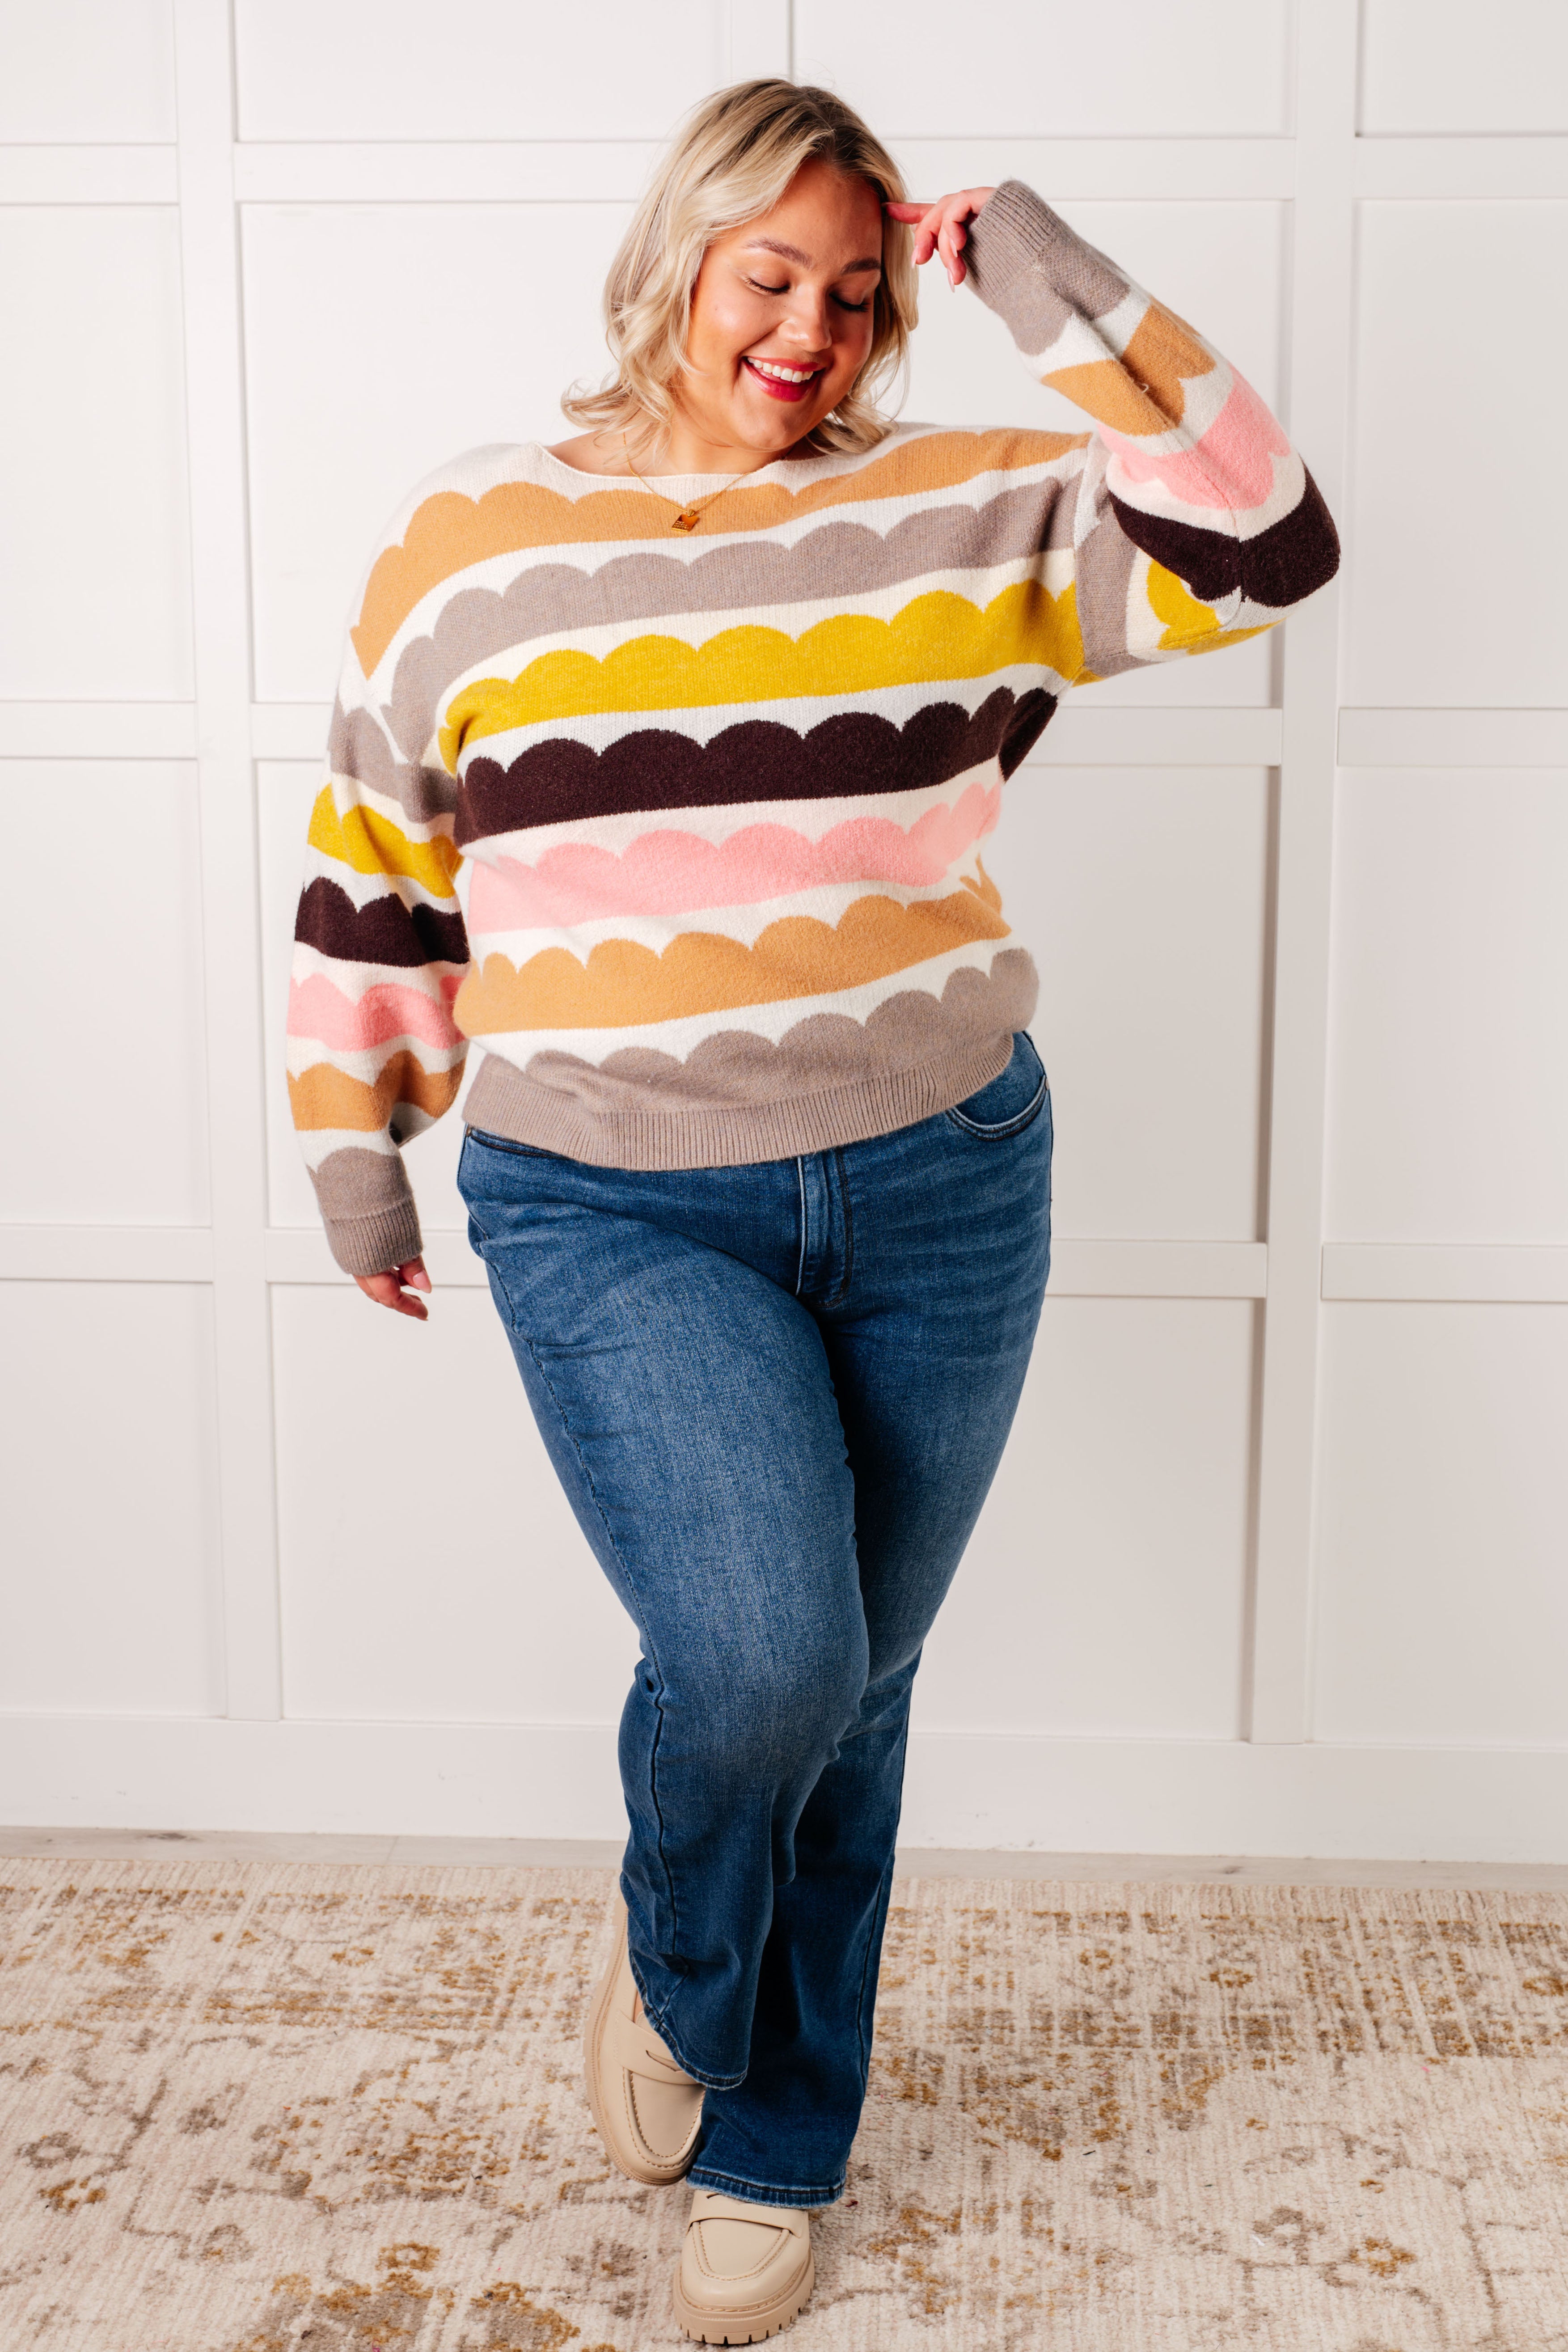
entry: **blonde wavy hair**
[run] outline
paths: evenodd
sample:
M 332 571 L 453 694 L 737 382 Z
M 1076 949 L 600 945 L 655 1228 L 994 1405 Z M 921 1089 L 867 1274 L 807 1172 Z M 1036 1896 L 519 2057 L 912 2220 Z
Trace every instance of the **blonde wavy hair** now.
M 597 431 L 629 431 L 651 422 L 658 439 L 663 440 L 673 416 L 672 384 L 689 365 L 688 343 L 692 292 L 704 255 L 717 236 L 773 209 L 804 163 L 816 157 L 869 183 L 883 202 L 905 200 L 903 179 L 889 153 L 854 110 L 826 89 L 763 78 L 734 85 L 705 100 L 682 124 L 658 166 L 611 266 L 603 294 L 606 335 L 616 372 L 597 392 L 574 385 L 562 398 L 563 412 L 576 425 Z M 876 400 L 902 372 L 917 315 L 916 278 L 908 230 L 883 216 L 882 276 L 874 295 L 872 338 L 868 356 L 847 394 L 807 438 L 808 447 L 855 454 L 873 447 L 892 427 Z

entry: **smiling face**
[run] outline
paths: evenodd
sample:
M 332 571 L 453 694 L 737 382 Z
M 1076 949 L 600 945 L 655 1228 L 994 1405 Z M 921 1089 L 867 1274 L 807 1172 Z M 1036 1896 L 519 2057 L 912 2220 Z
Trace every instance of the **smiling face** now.
M 766 214 L 721 236 L 706 251 L 693 290 L 688 349 L 694 373 L 679 376 L 672 387 L 681 423 L 713 452 L 716 470 L 739 457 L 779 456 L 811 432 L 845 397 L 869 352 L 873 331 L 873 299 L 881 273 L 882 207 L 874 186 L 815 159 L 798 172 L 780 203 Z

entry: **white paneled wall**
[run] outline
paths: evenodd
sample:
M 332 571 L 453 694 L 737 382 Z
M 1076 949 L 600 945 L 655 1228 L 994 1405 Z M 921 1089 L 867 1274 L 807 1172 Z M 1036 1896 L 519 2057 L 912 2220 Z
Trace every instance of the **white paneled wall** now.
M 1554 409 L 1568 366 L 1560 283 L 1568 224 L 1568 16 L 1546 0 L 979 0 L 957 40 L 938 0 L 673 0 L 658 10 L 605 0 L 591 23 L 538 0 L 0 0 L 0 811 L 9 852 L 0 1257 L 5 1523 L 0 1677 L 0 1817 L 22 1821 L 614 1835 L 614 1725 L 635 1643 L 553 1482 L 462 1225 L 454 1117 L 412 1150 L 438 1291 L 427 1329 L 376 1313 L 331 1265 L 289 1128 L 279 1036 L 300 850 L 346 614 L 374 536 L 412 482 L 464 446 L 557 434 L 561 387 L 600 370 L 599 283 L 655 147 L 687 104 L 731 75 L 780 70 L 833 82 L 889 138 L 921 194 L 1018 173 L 1224 347 L 1287 415 L 1342 524 L 1345 572 L 1280 637 L 1082 695 L 1013 784 L 996 859 L 1012 920 L 1038 960 L 1058 1136 L 1054 1283 L 1016 1435 L 923 1671 L 905 1831 L 912 1842 L 1568 1859 L 1568 1580 L 1563 1576 L 1568 1366 L 1568 572 Z M 938 281 L 926 289 L 908 413 L 964 423 L 1079 420 L 1024 377 L 997 320 Z

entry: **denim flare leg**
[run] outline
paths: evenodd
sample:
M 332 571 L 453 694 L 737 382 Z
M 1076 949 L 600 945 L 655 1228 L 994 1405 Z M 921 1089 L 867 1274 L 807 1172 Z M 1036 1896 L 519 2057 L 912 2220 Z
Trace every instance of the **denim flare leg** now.
M 595 1167 L 469 1129 L 458 1180 L 535 1420 L 584 1532 L 641 1636 L 641 1656 L 621 1719 L 619 1757 L 631 1831 L 623 1871 L 631 1964 L 648 2014 L 680 2064 L 709 2087 L 693 2184 L 762 2202 L 816 2206 L 838 2197 L 866 2088 L 878 1969 L 898 1823 L 911 1685 L 923 1643 L 991 1485 L 1020 1395 L 1048 1275 L 1052 1120 L 1046 1073 L 1022 1032 L 1005 1072 L 957 1108 L 882 1136 L 803 1158 L 718 1169 L 645 1172 Z

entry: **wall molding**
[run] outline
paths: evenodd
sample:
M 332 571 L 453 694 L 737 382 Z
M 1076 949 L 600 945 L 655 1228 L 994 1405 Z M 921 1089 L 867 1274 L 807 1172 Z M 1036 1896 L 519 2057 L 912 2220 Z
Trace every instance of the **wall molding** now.
M 1568 1304 L 1568 1245 L 1464 1244 L 1460 1244 L 1337 1243 L 1325 1245 L 1322 1255 L 1322 1296 L 1325 1300 L 1352 1301 Z
M 1338 713 L 1338 756 L 1341 766 L 1484 767 L 1568 766 L 1568 709 L 1407 709 L 1344 707 Z
M 234 189 L 240 203 L 630 203 L 639 194 L 658 147 L 654 140 L 234 142 Z M 921 185 L 952 185 L 1020 174 L 1066 201 L 1288 201 L 1297 194 L 1300 140 L 1291 134 L 1230 138 L 889 138 L 907 171 Z M 1568 138 L 1561 136 L 1409 136 L 1361 134 L 1353 141 L 1353 187 L 1360 201 L 1568 197 Z M 172 144 L 13 144 L 0 149 L 0 204 L 174 204 L 178 198 L 177 151 Z M 760 21 L 745 46 L 776 50 L 782 38 L 777 25 Z M 787 17 L 787 0 L 753 0 L 747 13 L 758 19 Z
M 1073 1853 L 1205 1853 L 1455 1861 L 1568 1863 L 1568 1748 L 1433 1748 L 1073 1738 L 920 1727 L 912 1735 L 900 1844 Z M 613 1723 L 247 1722 L 218 1719 L 11 1714 L 0 1717 L 0 1818 L 8 1825 L 614 1839 L 625 1833 Z
M 250 750 L 250 562 L 240 273 L 232 173 L 234 84 L 231 11 L 208 0 L 174 0 L 185 381 L 201 856 L 203 989 L 213 1263 L 213 1315 L 226 1705 L 230 1715 L 265 1718 L 280 1713 L 280 1646 L 270 1316 L 263 1258 L 267 1202 L 265 1098 L 258 1073 L 263 1022 L 254 764 Z
M 1336 579 L 1290 619 L 1282 660 L 1283 738 L 1272 895 L 1273 957 L 1266 1068 L 1266 1206 L 1260 1222 L 1269 1243 L 1269 1278 L 1256 1386 L 1252 1554 L 1244 1700 L 1246 1727 L 1252 1741 L 1290 1743 L 1305 1738 L 1310 1720 L 1312 1580 L 1315 1535 L 1319 1331 L 1328 1068 L 1328 1028 L 1341 584 Z M 1354 205 L 1352 196 L 1358 0 L 1317 0 L 1297 16 L 1296 82 L 1300 187 L 1294 209 L 1287 414 L 1332 511 L 1343 512 L 1350 417 Z
M 1267 1250 L 1256 1242 L 1114 1240 L 1057 1237 L 1053 1242 L 1049 1297 L 1259 1298 L 1267 1293 Z M 335 1265 L 321 1231 L 306 1228 L 272 1228 L 268 1236 L 267 1265 L 269 1282 L 281 1285 L 344 1284 L 350 1279 Z M 433 1279 L 439 1286 L 484 1288 L 488 1277 L 461 1230 L 426 1230 L 425 1255 Z
M 1363 133 L 1355 143 L 1355 193 L 1359 199 L 1562 198 L 1568 195 L 1568 136 L 1530 134 L 1431 136 L 1373 135 Z
M 1568 1244 L 1340 1243 L 1326 1244 L 1321 1252 L 1320 1297 L 1332 1302 L 1568 1304 Z M 1050 1297 L 1266 1299 L 1268 1281 L 1268 1248 L 1259 1242 L 1112 1239 L 1061 1235 L 1054 1237 Z M 214 1278 L 214 1242 L 208 1227 L 49 1225 L 0 1224 L 0 1281 L 207 1282 Z M 348 1285 L 318 1228 L 272 1227 L 266 1234 L 265 1267 L 268 1286 Z M 440 1287 L 483 1287 L 485 1276 L 461 1230 L 437 1227 L 426 1232 L 426 1255 L 433 1277 Z

